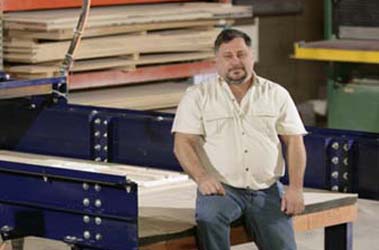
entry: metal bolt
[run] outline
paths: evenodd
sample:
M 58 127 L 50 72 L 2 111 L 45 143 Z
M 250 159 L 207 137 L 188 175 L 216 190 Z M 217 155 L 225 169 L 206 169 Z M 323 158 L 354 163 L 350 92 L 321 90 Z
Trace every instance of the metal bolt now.
M 103 149 L 106 153 L 108 151 L 108 147 L 106 146 L 104 146 Z
M 339 143 L 337 142 L 335 142 L 332 144 L 332 148 L 336 150 L 340 149 L 339 148 Z
M 44 182 L 48 182 L 48 177 L 47 176 L 43 176 L 43 180 Z
M 90 200 L 88 198 L 84 198 L 83 201 L 83 205 L 87 207 L 90 205 Z
M 96 234 L 95 239 L 96 237 L 97 242 L 98 241 L 102 240 L 102 235 L 100 234 Z
M 346 180 L 348 180 L 348 172 L 346 172 L 343 174 L 343 178 Z
M 337 165 L 339 162 L 339 158 L 337 157 L 333 157 L 331 161 L 333 164 Z
M 84 216 L 83 217 L 83 222 L 87 224 L 90 222 L 90 217 L 86 215 Z
M 344 150 L 347 151 L 349 150 L 349 145 L 348 144 L 344 144 L 343 147 Z
M 108 159 L 104 159 L 103 162 L 106 162 L 104 163 L 108 162 Z
M 95 206 L 99 208 L 102 206 L 102 203 L 100 199 L 97 199 L 95 202 Z
M 64 240 L 67 242 L 74 242 L 78 239 L 74 236 L 65 236 Z
M 130 193 L 131 191 L 131 186 L 128 185 L 127 187 L 126 185 L 126 189 L 127 193 Z
M 339 189 L 340 188 L 336 185 L 332 186 L 331 190 L 334 191 L 338 191 Z
M 102 150 L 101 149 L 101 145 L 99 144 L 98 144 L 94 146 L 94 149 L 98 151 Z
M 343 163 L 345 166 L 348 166 L 348 158 L 344 158 Z
M 95 220 L 95 224 L 97 225 L 101 225 L 102 221 L 103 220 L 99 217 L 96 217 Z
M 102 160 L 101 157 L 96 157 L 95 160 L 96 161 L 98 162 Z
M 96 123 L 97 125 L 101 124 L 101 120 L 102 119 L 99 118 L 95 119 L 94 123 L 95 121 L 95 125 Z
M 106 120 L 104 120 L 103 124 L 106 125 L 108 125 L 108 121 Z
M 98 111 L 96 110 L 94 110 L 90 113 L 93 115 L 99 114 L 98 113 Z
M 1 232 L 6 233 L 7 233 L 13 230 L 10 226 L 6 225 L 5 225 L 1 228 Z
M 104 138 L 107 138 L 108 136 L 107 132 L 106 134 L 105 132 L 103 135 Z
M 35 105 L 34 103 L 30 105 L 31 110 L 32 109 L 35 109 L 36 107 L 36 103 Z
M 339 174 L 337 173 L 339 172 L 336 171 L 332 172 L 331 176 L 336 179 L 337 179 Z
M 99 132 L 101 131 L 96 131 L 94 134 L 95 137 L 99 137 L 101 133 Z
M 101 190 L 101 186 L 99 184 L 95 184 L 95 188 L 94 186 L 95 190 L 95 191 L 100 192 Z
M 83 236 L 84 238 L 88 240 L 89 239 L 91 238 L 91 235 L 89 231 L 84 231 Z
M 82 187 L 83 187 L 84 190 L 88 190 L 89 189 L 89 185 L 87 183 L 83 183 Z
M 348 192 L 348 188 L 346 187 L 344 187 L 343 192 L 346 193 Z
M 158 121 L 163 121 L 165 119 L 161 116 L 159 116 L 155 119 Z

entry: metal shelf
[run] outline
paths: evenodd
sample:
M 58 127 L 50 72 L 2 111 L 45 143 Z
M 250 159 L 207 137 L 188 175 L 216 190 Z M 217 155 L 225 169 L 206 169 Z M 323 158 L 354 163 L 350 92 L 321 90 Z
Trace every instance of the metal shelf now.
M 214 61 L 210 60 L 190 63 L 182 63 L 138 68 L 132 71 L 118 70 L 110 70 L 93 72 L 73 74 L 69 76 L 69 89 L 75 89 L 92 88 L 99 87 L 120 85 L 130 83 L 136 83 L 169 79 L 189 77 L 198 74 L 214 73 L 216 71 Z
M 293 58 L 298 59 L 327 61 L 346 62 L 362 63 L 379 64 L 379 45 L 377 41 L 373 40 L 344 40 L 328 40 L 315 42 L 303 43 L 305 42 L 295 43 L 294 53 Z

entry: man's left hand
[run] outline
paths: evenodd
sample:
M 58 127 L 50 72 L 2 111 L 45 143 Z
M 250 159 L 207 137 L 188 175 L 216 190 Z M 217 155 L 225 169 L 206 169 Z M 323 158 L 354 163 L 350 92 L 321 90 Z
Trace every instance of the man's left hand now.
M 303 193 L 302 189 L 292 188 L 294 187 L 289 187 L 285 192 L 281 202 L 281 210 L 284 212 L 288 215 L 294 215 L 299 214 L 304 211 L 304 202 Z

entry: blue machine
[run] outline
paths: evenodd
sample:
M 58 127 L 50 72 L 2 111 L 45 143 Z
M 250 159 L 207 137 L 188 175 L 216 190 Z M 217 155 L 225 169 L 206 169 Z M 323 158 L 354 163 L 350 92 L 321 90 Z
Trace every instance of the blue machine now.
M 4 240 L 33 235 L 63 241 L 71 245 L 73 249 L 133 250 L 138 248 L 138 215 L 137 184 L 128 181 L 125 177 L 79 171 L 48 168 L 31 164 L 0 161 L 0 233 Z M 14 151 L 59 156 L 98 161 L 131 164 L 169 170 L 182 171 L 172 152 L 173 143 L 170 131 L 174 115 L 158 113 L 75 105 L 68 104 L 63 94 L 66 88 L 66 77 L 55 78 L 26 81 L 7 81 L 0 84 L 0 89 L 51 84 L 54 90 L 52 94 L 0 100 L 0 149 Z M 307 127 L 310 134 L 305 137 L 305 141 L 308 155 L 308 164 L 305 177 L 305 186 L 344 192 L 357 192 L 361 197 L 379 200 L 379 134 L 315 128 Z

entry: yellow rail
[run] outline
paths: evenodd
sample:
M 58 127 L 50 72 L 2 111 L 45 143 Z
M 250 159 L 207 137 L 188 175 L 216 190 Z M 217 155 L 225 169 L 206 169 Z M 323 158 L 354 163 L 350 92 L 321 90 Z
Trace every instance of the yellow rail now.
M 302 47 L 300 43 L 295 43 L 294 48 L 294 54 L 291 58 L 309 60 L 334 61 L 345 62 L 368 63 L 379 64 L 379 51 L 357 50 L 338 49 L 320 48 L 312 48 Z

